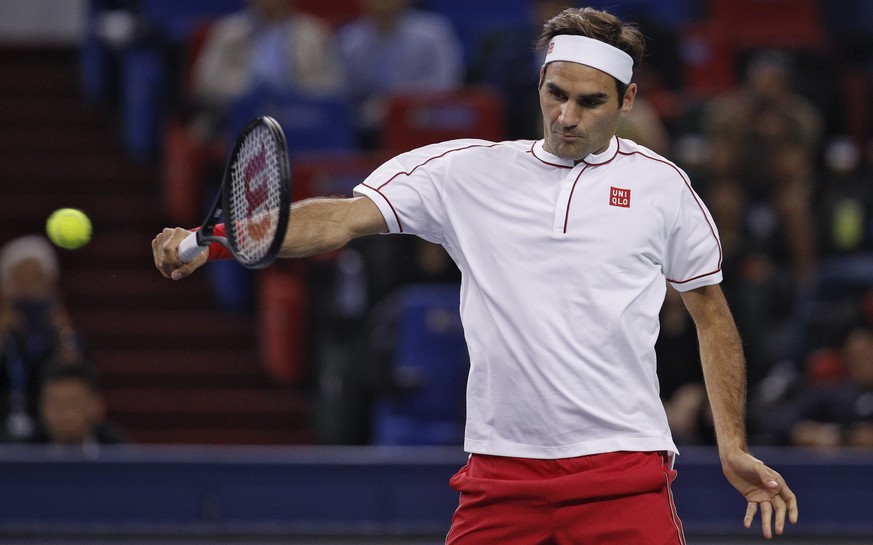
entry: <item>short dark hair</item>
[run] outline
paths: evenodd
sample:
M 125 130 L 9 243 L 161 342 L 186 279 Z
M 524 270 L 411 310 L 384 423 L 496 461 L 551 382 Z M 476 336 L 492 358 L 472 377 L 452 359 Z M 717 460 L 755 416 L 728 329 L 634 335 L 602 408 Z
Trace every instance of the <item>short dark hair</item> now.
M 625 22 L 608 12 L 588 7 L 583 8 L 568 8 L 563 11 L 545 23 L 536 43 L 537 48 L 545 48 L 556 35 L 576 35 L 583 36 L 604 42 L 625 52 L 632 58 L 634 69 L 640 64 L 645 54 L 645 37 L 634 23 Z M 628 85 L 616 79 L 616 86 L 620 107 Z
M 85 365 L 75 364 L 66 364 L 58 362 L 48 368 L 42 379 L 43 387 L 51 384 L 68 380 L 73 380 L 78 381 L 85 385 L 87 389 L 93 392 L 97 392 L 97 379 L 93 371 Z

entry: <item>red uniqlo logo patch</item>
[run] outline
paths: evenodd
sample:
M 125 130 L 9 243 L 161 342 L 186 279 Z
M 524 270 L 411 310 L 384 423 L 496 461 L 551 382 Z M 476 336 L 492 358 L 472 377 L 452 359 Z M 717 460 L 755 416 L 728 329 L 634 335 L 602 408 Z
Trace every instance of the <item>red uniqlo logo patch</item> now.
M 554 42 L 550 43 L 548 49 L 547 54 L 549 54 L 553 52 L 555 46 Z
M 611 187 L 610 192 L 610 198 L 609 205 L 614 206 L 628 208 L 630 207 L 631 190 L 626 189 Z

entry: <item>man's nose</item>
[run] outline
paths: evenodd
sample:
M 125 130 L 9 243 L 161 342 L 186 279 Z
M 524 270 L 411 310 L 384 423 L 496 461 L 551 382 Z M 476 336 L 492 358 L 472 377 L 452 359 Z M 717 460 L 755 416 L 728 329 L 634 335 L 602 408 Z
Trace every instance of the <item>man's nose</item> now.
M 581 117 L 581 113 L 578 106 L 570 101 L 568 101 L 562 106 L 559 121 L 563 127 L 574 127 L 579 124 Z

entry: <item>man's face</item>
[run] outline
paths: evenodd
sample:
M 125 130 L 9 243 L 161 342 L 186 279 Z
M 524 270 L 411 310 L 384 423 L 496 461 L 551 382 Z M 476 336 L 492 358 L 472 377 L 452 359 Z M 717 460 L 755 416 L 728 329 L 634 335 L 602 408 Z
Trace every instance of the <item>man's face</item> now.
M 8 300 L 25 299 L 44 299 L 51 296 L 53 292 L 52 280 L 38 260 L 29 258 L 20 262 L 10 269 L 9 275 L 3 279 L 3 284 L 0 290 L 4 298 Z
M 864 328 L 857 328 L 848 337 L 843 346 L 843 358 L 849 374 L 852 380 L 866 387 L 873 387 L 873 333 Z
M 41 398 L 42 417 L 47 431 L 53 442 L 64 444 L 72 444 L 84 442 L 99 415 L 99 405 L 94 395 L 86 385 L 80 381 L 71 379 L 66 379 L 47 384 L 43 391 Z
M 631 110 L 636 90 L 636 84 L 630 84 L 619 108 L 615 79 L 604 72 L 578 63 L 559 61 L 549 64 L 544 71 L 539 91 L 539 95 L 544 125 L 545 149 L 561 158 L 578 161 L 590 154 L 604 151 L 615 132 L 622 116 Z

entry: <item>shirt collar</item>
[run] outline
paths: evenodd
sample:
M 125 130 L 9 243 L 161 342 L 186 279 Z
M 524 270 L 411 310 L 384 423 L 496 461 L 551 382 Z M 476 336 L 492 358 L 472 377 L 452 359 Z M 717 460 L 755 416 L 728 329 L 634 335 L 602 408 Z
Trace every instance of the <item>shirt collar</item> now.
M 541 161 L 548 164 L 556 166 L 572 167 L 576 165 L 575 161 L 559 157 L 547 151 L 544 147 L 544 140 L 535 141 L 532 151 L 534 156 Z M 614 159 L 618 152 L 619 146 L 617 137 L 613 136 L 610 140 L 608 147 L 603 152 L 590 154 L 584 158 L 581 162 L 593 166 L 604 164 Z
M 591 166 L 595 166 L 607 163 L 614 159 L 619 150 L 618 138 L 614 135 L 610 140 L 608 147 L 602 152 L 598 154 L 593 153 L 584 158 L 583 162 Z

